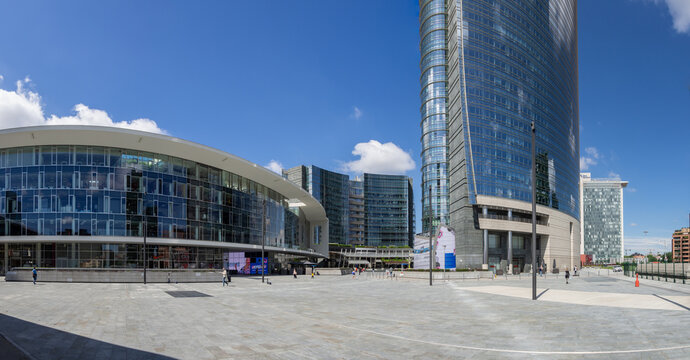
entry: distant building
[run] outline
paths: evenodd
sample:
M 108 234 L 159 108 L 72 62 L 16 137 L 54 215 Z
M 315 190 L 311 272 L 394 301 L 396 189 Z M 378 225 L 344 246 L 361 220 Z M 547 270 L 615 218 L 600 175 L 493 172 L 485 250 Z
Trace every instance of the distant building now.
M 283 177 L 307 191 L 320 202 L 326 211 L 326 215 L 329 221 L 329 237 L 331 243 L 348 244 L 349 226 L 349 177 L 346 175 L 326 170 L 313 165 L 307 166 L 302 165 L 282 171 Z
M 356 245 L 364 245 L 365 224 L 364 193 L 364 186 L 362 181 L 358 177 L 354 180 L 350 180 L 349 184 L 349 244 Z
M 672 237 L 672 242 L 673 262 L 690 262 L 690 227 L 686 227 L 675 231 Z
M 323 205 L 329 220 L 329 238 L 331 243 L 355 245 L 378 246 L 411 246 L 414 233 L 414 212 L 412 183 L 411 178 L 399 175 L 384 175 L 364 173 L 362 178 L 351 179 L 346 175 L 325 170 L 312 165 L 310 166 L 299 166 L 283 171 L 283 176 L 306 190 Z
M 590 173 L 581 173 L 580 189 L 581 203 L 581 232 L 583 240 L 581 250 L 581 254 L 593 255 L 595 263 L 623 261 L 624 253 L 623 208 L 623 190 L 629 182 L 616 179 L 592 179 Z
M 414 239 L 414 215 L 412 181 L 409 177 L 397 175 L 381 175 L 364 173 L 363 177 L 364 191 L 365 223 L 365 240 L 367 246 L 411 246 Z

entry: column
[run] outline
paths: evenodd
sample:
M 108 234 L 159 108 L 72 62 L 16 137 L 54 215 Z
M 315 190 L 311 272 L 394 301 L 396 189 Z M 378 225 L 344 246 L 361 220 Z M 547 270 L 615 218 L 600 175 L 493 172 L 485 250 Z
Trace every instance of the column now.
M 488 229 L 484 229 L 483 232 L 483 264 L 488 264 Z M 482 213 L 486 219 L 486 215 L 488 215 L 488 210 L 487 206 L 482 208 Z
M 508 274 L 512 274 L 513 265 L 512 262 L 512 231 L 508 231 L 508 251 L 507 249 Z M 512 222 L 512 209 L 508 209 L 508 220 Z
M 8 243 L 4 243 L 4 273 L 6 274 L 8 270 L 8 259 L 9 245 Z
M 41 261 L 41 243 L 37 243 L 36 246 L 36 261 L 34 265 L 37 267 L 40 267 Z

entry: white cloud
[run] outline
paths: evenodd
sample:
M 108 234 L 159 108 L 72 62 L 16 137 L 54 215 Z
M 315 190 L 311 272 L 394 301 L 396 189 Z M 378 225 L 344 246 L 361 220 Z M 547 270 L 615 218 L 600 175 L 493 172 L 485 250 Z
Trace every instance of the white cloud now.
M 274 160 L 272 160 L 268 163 L 270 164 L 265 165 L 264 167 L 278 174 L 282 174 L 283 166 L 283 164 L 278 161 Z
M 690 1 L 686 0 L 663 0 L 667 7 L 672 18 L 673 22 L 673 26 L 675 30 L 679 33 L 685 33 L 690 34 Z M 658 3 L 662 0 L 658 0 L 656 2 Z
M 629 226 L 634 227 L 638 225 L 638 224 L 634 222 L 633 222 L 629 224 L 631 225 Z
M 410 170 L 414 169 L 416 165 L 410 155 L 392 142 L 382 144 L 375 140 L 370 140 L 369 142 L 356 144 L 352 154 L 356 156 L 360 156 L 360 159 L 345 163 L 342 168 L 346 172 L 361 173 L 365 172 L 382 174 L 401 175 Z
M 626 236 L 624 240 L 624 245 L 625 249 L 630 249 L 632 254 L 634 252 L 639 252 L 645 254 L 649 253 L 650 250 L 655 253 L 659 251 L 664 251 L 665 248 L 667 252 L 670 245 L 670 237 L 632 237 Z
M 24 79 L 16 82 L 16 90 L 12 91 L 0 89 L 0 128 L 10 128 L 43 125 L 92 125 L 124 128 L 149 132 L 167 134 L 165 130 L 160 129 L 154 120 L 143 118 L 127 121 L 114 122 L 105 111 L 91 108 L 81 103 L 74 106 L 75 115 L 61 117 L 53 114 L 46 118 L 41 103 L 41 98 L 39 94 L 28 89 L 31 80 L 28 76 Z
M 610 171 L 608 175 L 609 180 L 610 179 L 621 180 L 621 178 L 620 174 L 618 174 L 612 171 Z
M 637 189 L 635 188 L 629 187 L 624 188 L 629 192 L 633 193 L 637 192 Z
M 580 169 L 581 171 L 589 169 L 589 166 L 597 165 L 600 156 L 597 149 L 594 147 L 589 147 L 585 149 L 586 156 L 580 156 Z
M 4 79 L 4 78 L 1 74 L 0 76 L 0 81 L 1 83 Z
M 351 115 L 351 117 L 355 118 L 356 119 L 360 119 L 363 114 L 361 110 L 357 107 L 355 106 Z

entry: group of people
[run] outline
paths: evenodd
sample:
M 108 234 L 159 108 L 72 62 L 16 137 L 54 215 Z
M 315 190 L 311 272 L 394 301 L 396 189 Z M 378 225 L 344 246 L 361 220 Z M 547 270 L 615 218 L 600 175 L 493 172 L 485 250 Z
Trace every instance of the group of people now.
M 570 269 L 566 266 L 565 273 L 566 284 L 570 283 L 569 282 L 570 276 L 571 278 Z M 545 264 L 543 264 L 539 266 L 539 276 L 541 277 L 545 271 Z M 577 266 L 573 266 L 573 275 L 571 276 L 577 276 L 577 270 L 578 272 Z
M 357 275 L 360 275 L 362 271 L 364 271 L 366 270 L 362 267 L 353 267 L 352 274 L 352 278 L 355 279 Z

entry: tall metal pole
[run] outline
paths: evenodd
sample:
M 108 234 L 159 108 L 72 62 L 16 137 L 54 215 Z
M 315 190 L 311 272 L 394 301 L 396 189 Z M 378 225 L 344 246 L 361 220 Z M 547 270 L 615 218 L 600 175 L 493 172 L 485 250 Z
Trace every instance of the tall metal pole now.
M 264 198 L 263 203 L 262 224 L 262 248 L 261 265 L 262 283 L 264 283 L 264 252 L 265 242 L 266 220 L 266 201 Z
M 433 284 L 432 276 L 433 262 L 433 256 L 432 252 L 433 246 L 433 232 L 432 230 L 433 226 L 433 222 L 432 220 L 433 216 L 431 196 L 432 193 L 431 186 L 429 186 L 428 194 L 429 204 L 429 278 L 430 286 L 434 285 Z
M 147 222 L 145 216 L 144 217 L 144 235 L 143 239 L 144 253 L 144 284 L 148 283 L 147 282 L 147 277 L 146 279 L 147 271 L 147 253 L 146 248 L 147 230 Z
M 532 156 L 532 241 L 531 245 L 532 255 L 532 300 L 537 300 L 537 295 L 536 282 L 537 284 L 536 271 L 537 262 L 536 255 L 536 154 L 535 133 L 536 131 L 534 122 L 531 122 L 531 134 Z

